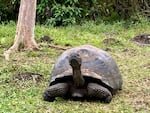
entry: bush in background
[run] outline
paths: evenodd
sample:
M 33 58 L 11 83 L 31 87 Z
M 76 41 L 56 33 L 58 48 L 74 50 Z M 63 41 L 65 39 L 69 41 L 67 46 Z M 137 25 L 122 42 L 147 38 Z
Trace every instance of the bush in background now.
M 127 0 L 129 1 L 121 0 L 37 0 L 37 16 L 36 21 L 41 24 L 52 25 L 57 26 L 75 24 L 85 20 L 92 20 L 96 21 L 100 19 L 106 21 L 114 21 L 123 19 L 126 20 L 133 19 L 132 16 L 137 22 L 139 14 L 141 16 L 150 17 L 150 0 Z M 0 0 L 0 21 L 2 22 L 12 20 L 17 20 L 17 17 L 19 8 L 19 4 L 20 0 Z
M 83 10 L 75 5 L 79 3 L 78 0 L 55 0 L 51 1 L 47 0 L 40 0 L 39 3 L 38 7 L 37 8 L 37 12 L 39 16 L 38 15 L 38 20 L 42 22 L 43 23 L 43 20 L 47 20 L 45 21 L 44 22 L 44 23 L 48 25 L 50 24 L 56 26 L 64 25 L 75 24 L 77 21 L 81 16 L 81 10 Z

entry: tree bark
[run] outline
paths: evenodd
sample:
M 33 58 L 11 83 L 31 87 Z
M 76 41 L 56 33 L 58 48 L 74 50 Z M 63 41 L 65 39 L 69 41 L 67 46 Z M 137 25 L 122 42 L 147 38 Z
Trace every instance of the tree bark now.
M 34 38 L 35 19 L 36 15 L 36 4 L 37 0 L 21 0 L 21 2 L 19 12 L 18 21 L 17 26 L 16 33 L 13 46 L 8 49 L 8 50 L 4 52 L 5 59 L 8 60 L 9 60 L 9 58 L 10 54 L 16 52 L 19 48 L 20 44 L 23 44 L 24 48 L 28 50 L 39 50 L 38 46 Z

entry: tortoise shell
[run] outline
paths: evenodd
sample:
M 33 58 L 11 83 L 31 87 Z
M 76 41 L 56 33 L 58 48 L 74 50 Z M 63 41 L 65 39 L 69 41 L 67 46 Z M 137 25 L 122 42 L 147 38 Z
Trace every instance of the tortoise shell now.
M 73 48 L 67 50 L 61 54 L 55 64 L 51 74 L 50 82 L 50 86 L 51 86 L 60 82 L 64 82 L 66 78 L 67 79 L 71 78 L 73 74 L 72 69 L 72 68 L 69 63 L 69 59 L 70 55 L 74 53 L 79 54 L 82 60 L 81 67 L 81 72 L 84 78 L 87 83 L 92 81 L 93 82 L 98 82 L 99 84 L 103 84 L 103 86 L 107 87 L 111 92 L 113 94 L 118 90 L 120 90 L 122 86 L 122 77 L 120 73 L 117 65 L 113 58 L 105 51 L 90 45 L 83 45 L 81 46 L 80 46 Z

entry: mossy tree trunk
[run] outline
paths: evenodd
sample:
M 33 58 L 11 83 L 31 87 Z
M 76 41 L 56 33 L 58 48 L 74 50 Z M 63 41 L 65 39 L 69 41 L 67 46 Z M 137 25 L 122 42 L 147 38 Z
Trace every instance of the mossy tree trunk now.
M 28 50 L 39 50 L 38 46 L 34 38 L 35 19 L 36 15 L 36 4 L 37 0 L 21 0 L 21 2 L 19 12 L 18 21 L 17 26 L 16 33 L 13 46 L 11 46 L 8 50 L 4 52 L 5 59 L 8 60 L 9 60 L 9 58 L 10 54 L 16 52 L 19 48 L 21 43 L 22 45 L 23 43 L 24 48 Z

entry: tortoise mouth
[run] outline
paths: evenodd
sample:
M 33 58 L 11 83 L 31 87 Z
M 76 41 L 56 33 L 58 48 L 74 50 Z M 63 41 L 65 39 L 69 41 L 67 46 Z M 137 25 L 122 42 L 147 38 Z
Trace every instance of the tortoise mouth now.
M 71 66 L 74 68 L 75 66 L 76 68 L 81 66 L 81 61 L 80 63 L 79 59 L 74 58 L 69 61 Z

